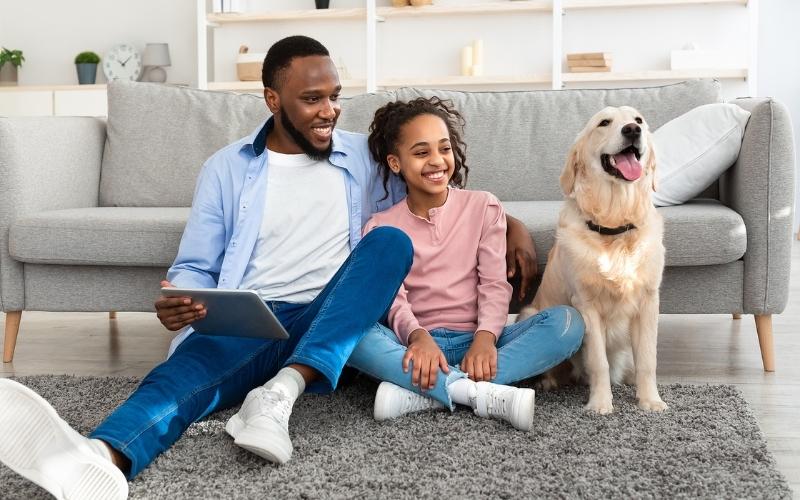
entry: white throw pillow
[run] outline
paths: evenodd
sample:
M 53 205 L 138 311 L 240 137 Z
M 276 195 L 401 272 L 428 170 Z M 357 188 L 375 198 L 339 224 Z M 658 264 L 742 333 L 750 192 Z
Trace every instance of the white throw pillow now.
M 716 103 L 700 106 L 664 124 L 654 132 L 654 137 L 657 167 L 656 166 L 657 191 L 653 193 L 652 200 L 656 206 L 667 206 L 681 204 L 697 196 L 715 181 L 726 170 L 735 163 L 739 153 L 746 124 L 750 116 L 749 112 L 734 104 Z

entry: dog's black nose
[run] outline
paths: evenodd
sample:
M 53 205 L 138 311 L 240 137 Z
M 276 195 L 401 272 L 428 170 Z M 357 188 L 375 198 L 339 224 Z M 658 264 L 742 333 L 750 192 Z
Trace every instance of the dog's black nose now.
M 636 123 L 629 123 L 624 126 L 621 131 L 622 135 L 627 138 L 631 140 L 638 139 L 641 135 L 641 127 Z

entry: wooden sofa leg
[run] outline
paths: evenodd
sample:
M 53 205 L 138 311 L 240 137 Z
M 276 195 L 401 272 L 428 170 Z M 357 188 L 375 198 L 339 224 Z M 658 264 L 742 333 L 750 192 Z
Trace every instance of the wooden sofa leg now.
M 733 313 L 732 316 L 734 320 L 740 320 L 741 318 L 741 314 L 735 313 Z
M 767 372 L 775 372 L 774 348 L 772 322 L 772 314 L 766 314 L 764 315 L 755 315 L 755 319 L 764 370 Z
M 109 314 L 109 318 L 110 320 L 117 319 L 117 312 L 115 311 L 110 311 Z
M 22 311 L 11 311 L 6 313 L 4 349 L 3 362 L 6 363 L 10 363 L 13 359 L 14 352 L 21 319 Z

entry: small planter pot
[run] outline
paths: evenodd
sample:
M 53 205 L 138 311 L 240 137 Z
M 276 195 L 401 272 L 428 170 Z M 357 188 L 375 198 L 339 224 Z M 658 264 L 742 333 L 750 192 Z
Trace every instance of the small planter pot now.
M 0 69 L 0 86 L 14 86 L 18 85 L 18 68 L 9 62 L 5 62 Z
M 76 65 L 77 71 L 79 84 L 83 85 L 86 84 L 95 84 L 96 80 L 97 67 L 98 65 L 94 63 L 80 63 Z
M 319 9 L 325 9 L 329 8 L 330 2 L 330 0 L 315 0 L 316 8 Z

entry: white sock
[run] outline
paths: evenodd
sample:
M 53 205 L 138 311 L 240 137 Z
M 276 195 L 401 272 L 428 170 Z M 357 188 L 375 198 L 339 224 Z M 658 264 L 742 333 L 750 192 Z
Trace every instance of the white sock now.
M 288 367 L 284 367 L 271 379 L 263 385 L 265 388 L 279 392 L 288 397 L 294 401 L 297 397 L 305 391 L 305 381 L 300 373 L 295 369 Z
M 468 406 L 472 406 L 470 398 L 474 399 L 477 394 L 477 383 L 470 379 L 465 377 L 456 380 L 448 385 L 447 389 L 454 403 Z
M 88 443 L 94 452 L 111 462 L 113 462 L 111 452 L 108 446 L 102 441 L 98 439 L 89 439 Z

